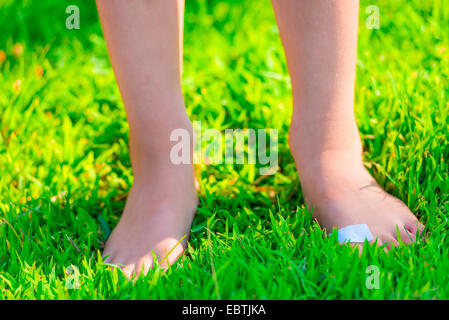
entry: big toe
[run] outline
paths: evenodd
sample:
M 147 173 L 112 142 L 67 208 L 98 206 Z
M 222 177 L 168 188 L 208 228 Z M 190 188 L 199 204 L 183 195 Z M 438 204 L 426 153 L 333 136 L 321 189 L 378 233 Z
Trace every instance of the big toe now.
M 406 228 L 408 232 L 416 238 L 420 237 L 421 238 L 423 237 L 425 228 L 424 224 L 423 224 L 417 220 L 414 220 L 405 224 L 405 228 Z
M 135 264 L 133 263 L 129 263 L 131 264 L 127 264 L 120 267 L 123 273 L 127 278 L 131 279 L 136 275 Z
M 136 274 L 137 276 L 143 273 L 143 275 L 147 275 L 150 270 L 153 266 L 153 259 L 152 255 L 148 254 L 139 259 L 136 266 L 135 271 L 136 269 Z
M 396 230 L 395 237 L 402 242 L 407 245 L 409 245 L 415 242 L 416 240 L 416 232 L 412 232 L 407 226 L 407 224 L 402 224 L 404 225 L 398 225 Z

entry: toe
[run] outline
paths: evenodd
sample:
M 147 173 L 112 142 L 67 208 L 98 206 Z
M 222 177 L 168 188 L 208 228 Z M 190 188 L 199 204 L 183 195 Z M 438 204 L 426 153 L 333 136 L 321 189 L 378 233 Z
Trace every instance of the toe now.
M 383 238 L 379 237 L 375 237 L 374 240 L 370 241 L 370 245 L 375 244 L 376 244 L 377 247 L 381 247 L 385 244 L 385 240 L 384 242 Z
M 378 246 L 376 247 L 382 248 L 382 250 L 386 253 L 388 253 L 389 248 L 388 247 L 388 240 L 387 240 L 383 237 L 376 237 L 375 240 L 374 240 L 369 243 L 374 243 Z
M 122 271 L 127 278 L 132 279 L 134 277 L 135 273 L 135 264 L 127 264 L 122 267 L 121 268 Z
M 416 241 L 416 234 L 407 229 L 406 225 L 402 225 L 400 228 L 399 226 L 397 231 L 399 234 L 400 239 L 404 244 L 409 245 Z
M 153 259 L 151 255 L 146 255 L 139 259 L 139 260 L 136 266 L 136 274 L 139 275 L 142 273 L 144 274 L 142 275 L 147 275 L 149 271 L 153 266 Z
M 183 255 L 184 251 L 184 247 L 182 243 L 173 238 L 168 238 L 160 242 L 160 246 L 157 248 L 159 263 L 160 267 L 165 270 L 169 268 L 173 264 Z
M 399 242 L 398 241 L 395 237 L 391 236 L 386 239 L 385 243 L 387 243 L 386 247 L 388 251 L 389 250 L 394 246 L 395 247 L 399 246 Z
M 407 223 L 405 226 L 407 230 L 411 234 L 416 238 L 418 235 L 418 233 L 421 238 L 423 235 L 423 234 L 425 226 L 417 220 L 414 220 L 414 221 Z

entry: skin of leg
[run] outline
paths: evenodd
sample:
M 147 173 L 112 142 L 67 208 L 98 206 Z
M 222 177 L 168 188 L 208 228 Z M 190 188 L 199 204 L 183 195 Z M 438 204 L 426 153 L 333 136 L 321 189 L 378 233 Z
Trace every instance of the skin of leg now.
M 291 126 L 289 132 L 289 144 L 295 160 L 308 207 L 312 207 L 313 215 L 329 234 L 333 229 L 355 224 L 367 224 L 373 235 L 381 244 L 389 242 L 397 245 L 397 226 L 403 243 L 411 243 L 414 239 L 418 228 L 422 233 L 423 227 L 403 202 L 382 190 L 364 167 L 362 159 L 362 147 L 354 114 L 354 100 L 357 45 L 358 15 L 359 5 L 358 0 L 272 0 L 274 10 L 286 56 L 292 85 L 293 101 L 293 110 Z
M 193 130 L 185 109 L 180 82 L 182 55 L 182 38 L 184 2 L 179 0 L 153 1 L 129 0 L 96 0 L 99 14 L 111 61 L 125 106 L 130 130 L 129 134 L 130 154 L 134 179 L 121 219 L 109 238 L 104 249 L 105 262 L 121 265 L 124 272 L 129 276 L 147 272 L 153 265 L 153 252 L 161 259 L 173 249 L 163 263 L 163 267 L 174 262 L 184 251 L 186 244 L 186 237 L 180 244 L 176 245 L 182 238 L 188 236 L 197 204 L 193 167 L 189 164 L 174 165 L 170 159 L 170 151 L 174 143 L 169 140 L 172 130 L 181 128 L 187 130 L 193 139 Z

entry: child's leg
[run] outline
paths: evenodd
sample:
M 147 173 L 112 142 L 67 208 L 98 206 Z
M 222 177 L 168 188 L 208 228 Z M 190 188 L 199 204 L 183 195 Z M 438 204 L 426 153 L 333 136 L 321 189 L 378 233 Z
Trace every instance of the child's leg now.
M 289 136 L 289 142 L 298 170 L 302 185 L 307 201 L 314 209 L 313 214 L 319 222 L 328 231 L 354 224 L 368 224 L 373 236 L 383 243 L 390 241 L 396 245 L 396 226 L 404 242 L 410 242 L 405 229 L 414 237 L 417 227 L 423 228 L 404 203 L 383 191 L 365 169 L 362 162 L 362 148 L 354 116 L 354 95 L 358 17 L 358 0 L 273 0 L 273 5 L 286 55 L 292 83 L 294 109 Z
M 139 273 L 145 264 L 145 273 L 152 265 L 152 251 L 163 257 L 183 236 L 188 235 L 197 203 L 192 165 L 173 165 L 170 160 L 170 148 L 174 142 L 170 142 L 170 133 L 177 128 L 184 128 L 192 134 L 193 130 L 185 110 L 180 82 L 182 39 L 182 27 L 184 3 L 180 0 L 149 1 L 133 0 L 96 0 L 111 60 L 126 109 L 130 130 L 130 151 L 134 177 L 134 181 L 121 219 L 108 240 L 104 253 L 108 262 L 125 265 L 124 270 L 129 276 L 134 272 Z M 183 251 L 186 240 L 171 253 L 169 260 L 171 264 Z

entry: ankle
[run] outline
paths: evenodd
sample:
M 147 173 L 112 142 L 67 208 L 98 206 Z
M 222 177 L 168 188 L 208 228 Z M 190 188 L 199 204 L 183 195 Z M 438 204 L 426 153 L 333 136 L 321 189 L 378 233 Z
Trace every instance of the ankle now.
M 351 137 L 348 135 L 340 139 L 337 138 L 333 141 L 320 134 L 318 125 L 315 132 L 299 127 L 298 121 L 292 121 L 292 125 L 289 131 L 289 144 L 291 152 L 294 158 L 301 183 L 306 198 L 313 201 L 316 197 L 330 199 L 341 194 L 338 186 L 350 177 L 356 175 L 365 175 L 362 156 L 362 146 L 357 132 Z
M 363 150 L 357 126 L 354 121 L 349 120 L 345 121 L 328 121 L 324 119 L 314 120 L 307 119 L 307 117 L 295 115 L 292 119 L 288 135 L 289 146 L 298 168 L 311 166 L 309 165 L 324 166 L 335 164 L 342 165 L 346 163 L 357 163 L 362 164 L 362 154 Z
M 163 180 L 170 176 L 176 175 L 180 178 L 187 175 L 186 171 L 193 171 L 192 163 L 193 151 L 193 128 L 191 123 L 186 114 L 184 117 L 178 116 L 165 123 L 163 119 L 154 124 L 155 120 L 148 121 L 146 128 L 142 126 L 138 128 L 130 126 L 130 136 L 129 141 L 131 161 L 135 178 L 142 177 L 144 181 L 149 177 L 155 178 L 156 176 Z M 183 146 L 183 154 L 190 154 L 190 162 L 177 164 L 173 162 L 171 158 L 174 146 L 182 142 L 183 143 L 191 142 Z M 172 136 L 172 133 L 176 130 L 180 130 L 183 134 L 182 141 L 178 135 Z M 189 173 L 189 178 L 194 175 Z M 176 141 L 172 141 L 174 137 Z M 190 141 L 185 140 L 190 138 Z M 163 184 L 163 181 L 158 182 Z M 184 135 L 187 135 L 187 139 Z

